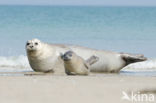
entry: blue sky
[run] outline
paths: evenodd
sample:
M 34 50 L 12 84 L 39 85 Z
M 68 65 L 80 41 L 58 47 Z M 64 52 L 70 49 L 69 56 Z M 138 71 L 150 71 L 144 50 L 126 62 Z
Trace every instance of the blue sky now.
M 0 4 L 7 4 L 11 5 L 9 4 L 17 5 L 15 4 L 30 5 L 101 5 L 110 6 L 114 5 L 121 6 L 156 6 L 156 0 L 0 0 Z

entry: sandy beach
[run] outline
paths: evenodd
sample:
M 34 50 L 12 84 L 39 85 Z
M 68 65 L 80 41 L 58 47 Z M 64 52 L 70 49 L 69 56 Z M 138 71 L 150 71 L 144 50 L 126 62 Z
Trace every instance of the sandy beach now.
M 103 75 L 79 76 L 63 76 L 41 75 L 30 75 L 22 76 L 18 75 L 6 76 L 0 76 L 0 97 L 1 103 L 54 103 L 132 103 L 132 101 L 122 99 L 123 96 L 122 92 L 124 92 L 128 94 L 128 96 L 131 92 L 135 92 L 144 91 L 147 93 L 152 94 L 155 96 L 155 101 L 153 102 L 147 102 L 150 103 L 154 103 L 156 102 L 156 96 L 155 92 L 156 88 L 155 85 L 156 81 L 156 77 L 131 76 L 126 76 L 115 74 L 101 74 Z M 137 102 L 140 103 L 147 103 L 145 102 Z

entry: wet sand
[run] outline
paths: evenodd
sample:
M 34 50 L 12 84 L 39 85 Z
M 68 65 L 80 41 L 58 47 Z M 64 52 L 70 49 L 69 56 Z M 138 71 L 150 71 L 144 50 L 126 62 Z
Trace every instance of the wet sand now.
M 127 93 L 127 94 L 131 92 L 145 91 L 149 93 L 151 93 L 155 95 L 156 85 L 156 77 L 132 76 L 126 76 L 115 74 L 108 74 L 85 76 L 53 76 L 49 74 L 48 75 L 40 74 L 35 74 L 31 72 L 25 73 L 24 71 L 25 76 L 19 75 L 0 76 L 0 94 L 1 100 L 0 98 L 1 103 L 133 103 L 130 101 L 121 99 L 123 95 L 122 93 L 123 91 Z M 13 73 L 16 74 L 23 74 L 21 73 Z M 155 97 L 155 101 L 156 103 L 156 95 Z M 140 102 L 143 103 L 147 103 L 145 102 Z

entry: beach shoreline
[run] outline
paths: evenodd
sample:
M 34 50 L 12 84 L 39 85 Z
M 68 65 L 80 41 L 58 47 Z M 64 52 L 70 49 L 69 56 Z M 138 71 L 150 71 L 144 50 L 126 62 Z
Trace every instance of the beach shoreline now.
M 88 76 L 64 76 L 42 75 L 37 75 L 17 76 L 19 75 L 11 76 L 0 76 L 0 92 L 1 102 L 4 103 L 44 103 L 42 102 L 49 103 L 101 103 L 133 103 L 130 101 L 126 100 L 122 100 L 123 93 L 122 95 L 123 90 L 125 93 L 135 92 L 152 90 L 156 90 L 155 85 L 156 81 L 156 77 L 134 76 L 126 76 L 115 74 L 104 74 L 99 76 L 94 75 Z M 149 93 L 150 93 L 156 96 L 155 92 L 150 91 Z M 143 103 L 145 102 L 140 102 Z

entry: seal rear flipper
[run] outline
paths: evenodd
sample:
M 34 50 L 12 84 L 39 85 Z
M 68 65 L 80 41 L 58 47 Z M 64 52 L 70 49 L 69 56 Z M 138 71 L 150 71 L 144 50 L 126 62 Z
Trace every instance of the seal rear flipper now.
M 140 54 L 136 54 L 135 56 L 135 54 L 121 53 L 120 53 L 122 58 L 126 63 L 126 65 L 137 62 L 139 62 L 147 60 L 146 56 L 145 58 L 144 55 Z
M 92 55 L 94 56 L 92 56 L 88 59 L 86 61 L 87 64 L 91 65 L 95 63 L 99 60 L 99 57 Z

